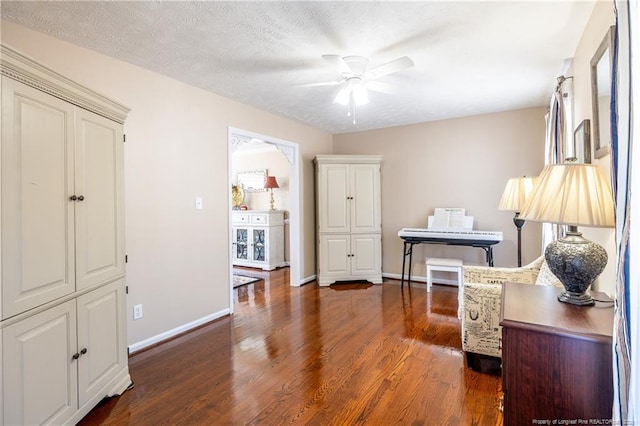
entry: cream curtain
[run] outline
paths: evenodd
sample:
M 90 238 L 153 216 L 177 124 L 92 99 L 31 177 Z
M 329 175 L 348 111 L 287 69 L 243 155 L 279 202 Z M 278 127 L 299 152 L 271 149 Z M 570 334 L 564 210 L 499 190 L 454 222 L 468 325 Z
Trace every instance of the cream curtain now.
M 571 87 L 573 81 L 560 76 L 556 89 L 551 98 L 550 102 L 549 111 L 546 116 L 545 165 L 561 163 L 565 161 L 565 150 L 567 138 L 567 117 L 572 117 L 572 96 L 568 96 L 572 91 L 571 89 L 567 90 L 565 86 Z M 542 253 L 546 249 L 547 245 L 558 238 L 561 234 L 561 226 L 548 223 L 542 223 Z

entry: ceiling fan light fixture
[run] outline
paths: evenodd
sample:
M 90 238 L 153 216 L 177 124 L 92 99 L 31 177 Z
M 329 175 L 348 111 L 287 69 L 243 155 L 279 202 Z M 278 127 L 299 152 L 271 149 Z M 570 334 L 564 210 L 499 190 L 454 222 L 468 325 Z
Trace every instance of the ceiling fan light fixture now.
M 353 82 L 351 92 L 355 105 L 359 106 L 367 104 L 369 101 L 367 88 L 359 78 L 357 81 Z
M 348 106 L 353 103 L 358 106 L 367 104 L 369 101 L 367 88 L 360 78 L 353 77 L 346 80 L 344 85 L 335 98 L 333 102 L 341 105 Z
M 345 85 L 338 93 L 334 99 L 333 102 L 334 104 L 338 104 L 346 106 L 349 104 L 350 95 L 351 91 L 349 86 Z
M 351 117 L 354 124 L 356 124 L 356 107 L 369 103 L 368 93 L 368 89 L 365 83 L 385 75 L 391 74 L 413 66 L 413 61 L 409 58 L 405 56 L 391 61 L 367 71 L 369 60 L 361 56 L 348 56 L 342 57 L 338 55 L 322 55 L 323 59 L 337 67 L 337 69 L 342 78 L 342 87 L 334 99 L 332 103 L 342 105 L 347 107 L 347 116 Z

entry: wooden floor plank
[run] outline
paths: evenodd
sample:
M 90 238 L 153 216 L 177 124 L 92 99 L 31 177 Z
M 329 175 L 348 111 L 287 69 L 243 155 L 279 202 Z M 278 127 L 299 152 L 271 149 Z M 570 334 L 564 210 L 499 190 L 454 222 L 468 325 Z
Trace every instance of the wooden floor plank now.
M 298 288 L 289 286 L 288 267 L 271 272 L 250 271 L 264 280 L 234 289 L 234 314 L 130 357 L 130 372 L 136 386 L 121 396 L 105 400 L 82 420 L 81 425 L 110 424 L 181 424 L 188 425 L 223 424 L 267 424 L 344 425 L 348 424 L 459 425 L 502 425 L 502 418 L 498 408 L 500 377 L 468 370 L 461 350 L 460 323 L 457 317 L 457 288 L 435 285 L 429 294 L 421 284 L 401 289 L 397 280 L 378 285 L 364 283 L 347 283 L 320 288 L 314 283 Z

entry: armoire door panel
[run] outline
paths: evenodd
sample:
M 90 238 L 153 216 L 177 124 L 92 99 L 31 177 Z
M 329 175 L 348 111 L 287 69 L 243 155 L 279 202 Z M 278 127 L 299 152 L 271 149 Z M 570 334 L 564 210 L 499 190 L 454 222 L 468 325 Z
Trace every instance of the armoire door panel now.
M 122 322 L 124 315 L 119 310 L 125 306 L 122 281 L 116 281 L 77 298 L 78 338 L 78 351 L 87 350 L 78 360 L 78 375 L 79 405 L 81 406 L 103 388 L 113 377 L 117 370 L 124 368 L 126 355 L 124 337 L 124 333 L 119 332 L 120 328 L 124 329 Z
M 75 301 L 70 301 L 2 329 L 4 413 L 4 425 L 61 424 L 77 410 L 77 372 L 76 361 L 71 359 L 76 347 L 76 328 Z
M 351 232 L 380 232 L 381 228 L 379 174 L 379 166 L 366 164 L 362 165 L 354 163 L 351 167 L 352 197 L 353 195 L 351 214 Z
M 122 155 L 122 135 L 121 126 L 116 123 L 85 110 L 78 109 L 76 119 L 76 179 L 75 190 L 78 197 L 82 196 L 82 200 L 76 201 L 76 266 L 77 288 L 81 289 L 100 283 L 124 273 L 124 237 L 121 184 L 122 178 L 121 161 L 118 160 Z
M 73 205 L 69 198 L 73 183 L 73 107 L 63 101 L 7 78 L 3 76 L 2 86 L 2 315 L 4 319 L 70 293 L 74 291 Z
M 349 232 L 350 227 L 349 206 L 349 184 L 348 167 L 344 165 L 321 165 L 320 168 L 319 178 L 325 181 L 320 186 L 319 198 L 318 202 L 322 204 L 321 213 L 319 219 L 321 232 Z
M 354 255 L 352 259 L 352 270 L 353 275 L 369 275 L 379 273 L 380 269 L 381 238 L 381 234 L 363 235 L 358 235 L 360 234 L 351 236 L 351 250 Z
M 320 237 L 320 250 L 322 250 L 321 257 L 325 262 L 320 266 L 323 275 L 332 276 L 342 276 L 350 274 L 350 260 L 349 235 L 324 235 Z

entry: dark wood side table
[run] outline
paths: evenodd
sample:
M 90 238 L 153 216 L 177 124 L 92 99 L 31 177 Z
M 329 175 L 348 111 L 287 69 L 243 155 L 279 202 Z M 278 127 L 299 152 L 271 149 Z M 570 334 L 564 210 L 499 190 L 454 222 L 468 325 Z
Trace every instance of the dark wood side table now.
M 559 302 L 556 297 L 562 289 L 553 287 L 508 283 L 503 288 L 500 324 L 503 328 L 502 337 L 504 412 L 504 422 L 505 426 L 540 424 L 536 420 L 559 424 L 561 420 L 576 421 L 568 424 L 608 424 L 592 422 L 611 418 L 613 397 L 612 358 L 613 303 L 596 302 L 593 307 L 581 307 Z M 604 293 L 592 292 L 595 299 L 610 299 Z

